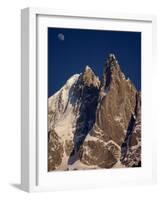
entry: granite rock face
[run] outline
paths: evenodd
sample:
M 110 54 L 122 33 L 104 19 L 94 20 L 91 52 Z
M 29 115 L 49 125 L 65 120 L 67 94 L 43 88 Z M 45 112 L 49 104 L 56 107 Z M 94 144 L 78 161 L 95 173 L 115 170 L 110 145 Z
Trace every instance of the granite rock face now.
M 122 151 L 121 162 L 127 167 L 137 167 L 141 166 L 141 94 L 139 93 L 137 93 L 136 102 L 135 112 L 133 116 L 134 119 L 133 126 L 132 126 L 130 131 L 128 131 L 125 139 L 123 144 L 122 145 Z
M 114 55 L 110 53 L 105 64 L 101 81 L 97 77 L 89 66 L 86 67 L 83 73 L 72 76 L 67 82 L 59 91 L 49 98 L 48 103 L 48 136 L 49 140 L 48 149 L 48 171 L 57 170 L 82 169 L 97 168 L 128 167 L 136 167 L 141 165 L 141 93 L 137 91 L 132 82 L 128 79 L 126 79 Z
M 64 151 L 63 145 L 61 141 L 61 140 L 57 134 L 54 130 L 53 130 L 49 132 L 48 145 L 48 169 L 51 171 L 56 169 L 62 162 L 63 155 Z
M 96 112 L 96 121 L 93 127 L 89 133 L 89 137 L 87 138 L 88 142 L 85 140 L 83 149 L 84 149 L 81 159 L 82 163 L 87 163 L 86 159 L 87 160 L 90 154 L 95 152 L 95 155 L 92 162 L 92 158 L 88 161 L 88 165 L 93 164 L 94 160 L 96 165 L 98 165 L 99 160 L 95 160 L 95 157 L 100 157 L 99 152 L 100 151 L 96 152 L 95 151 L 94 145 L 91 147 L 88 143 L 94 141 L 96 144 L 101 141 L 102 141 L 104 145 L 108 147 L 108 143 L 109 141 L 113 142 L 113 146 L 108 148 L 115 148 L 114 153 L 118 155 L 117 159 L 115 159 L 115 163 L 119 160 L 121 155 L 120 150 L 123 143 L 126 137 L 128 126 L 131 119 L 135 112 L 137 91 L 133 84 L 132 84 L 130 80 L 126 80 L 124 75 L 121 71 L 119 64 L 114 55 L 110 55 L 105 66 L 103 77 L 100 90 L 100 97 L 98 105 Z M 111 163 L 112 160 L 111 156 L 111 152 L 106 152 L 106 156 L 103 157 L 107 163 Z

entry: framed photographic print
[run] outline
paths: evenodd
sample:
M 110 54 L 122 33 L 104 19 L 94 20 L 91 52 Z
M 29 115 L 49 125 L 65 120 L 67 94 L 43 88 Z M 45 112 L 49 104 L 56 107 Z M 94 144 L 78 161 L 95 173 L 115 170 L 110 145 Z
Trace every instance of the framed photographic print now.
M 156 178 L 154 141 L 156 136 L 153 131 L 151 111 L 152 107 L 151 96 L 152 84 L 151 71 L 155 69 L 155 16 L 124 15 L 101 13 L 72 12 L 48 9 L 27 8 L 22 10 L 21 25 L 22 35 L 21 39 L 22 49 L 22 69 L 21 73 L 22 83 L 21 93 L 22 99 L 22 121 L 21 125 L 22 137 L 21 144 L 22 148 L 21 187 L 27 191 L 48 191 L 65 189 L 106 187 L 111 185 L 128 184 L 141 184 L 154 183 Z

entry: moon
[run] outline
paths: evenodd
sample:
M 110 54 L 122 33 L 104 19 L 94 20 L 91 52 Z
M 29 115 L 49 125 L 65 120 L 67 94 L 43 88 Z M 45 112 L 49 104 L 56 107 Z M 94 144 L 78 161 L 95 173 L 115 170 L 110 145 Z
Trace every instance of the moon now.
M 57 36 L 60 41 L 64 41 L 65 39 L 65 37 L 63 33 L 59 33 Z

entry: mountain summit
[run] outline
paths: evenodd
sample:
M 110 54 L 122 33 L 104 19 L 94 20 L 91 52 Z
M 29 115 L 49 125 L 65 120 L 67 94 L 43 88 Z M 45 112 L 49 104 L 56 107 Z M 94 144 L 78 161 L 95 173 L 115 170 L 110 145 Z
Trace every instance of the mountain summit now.
M 99 87 L 100 83 L 99 78 L 98 80 L 98 76 L 97 78 L 93 71 L 89 66 L 86 66 L 84 71 L 82 75 L 82 78 L 84 82 L 84 84 L 90 87 L 92 85 L 96 85 L 94 86 Z
M 48 170 L 64 170 L 96 168 L 132 167 L 141 166 L 141 95 L 130 80 L 126 79 L 114 54 L 109 54 L 103 72 L 102 78 L 100 81 L 98 78 L 90 67 L 86 66 L 83 73 L 72 76 L 59 91 L 49 98 L 48 103 Z

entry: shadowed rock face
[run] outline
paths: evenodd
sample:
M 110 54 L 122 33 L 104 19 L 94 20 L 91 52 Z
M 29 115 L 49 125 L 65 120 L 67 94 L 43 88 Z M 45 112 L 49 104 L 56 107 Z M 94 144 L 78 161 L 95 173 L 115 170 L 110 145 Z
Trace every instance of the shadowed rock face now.
M 77 82 L 75 89 L 75 94 L 78 100 L 79 104 L 79 108 L 78 113 L 79 111 L 79 116 L 76 121 L 76 125 L 74 137 L 73 139 L 74 147 L 70 155 L 68 162 L 68 164 L 72 164 L 78 159 L 79 159 L 78 153 L 79 149 L 91 128 L 92 128 L 95 121 L 96 115 L 95 117 L 98 102 L 99 92 L 99 87 L 100 83 L 98 79 L 95 75 L 93 71 L 87 66 L 83 74 L 81 74 Z
M 77 163 L 76 167 L 72 167 L 72 169 L 101 168 L 124 167 L 135 167 L 141 165 L 141 95 L 130 80 L 125 78 L 114 55 L 110 54 L 107 59 L 104 68 L 102 79 L 100 82 L 91 68 L 87 66 L 82 74 L 72 76 L 67 82 L 56 94 L 49 98 L 48 121 L 49 140 L 48 151 L 48 167 L 49 171 L 56 170 L 67 170 L 69 166 L 73 166 Z

